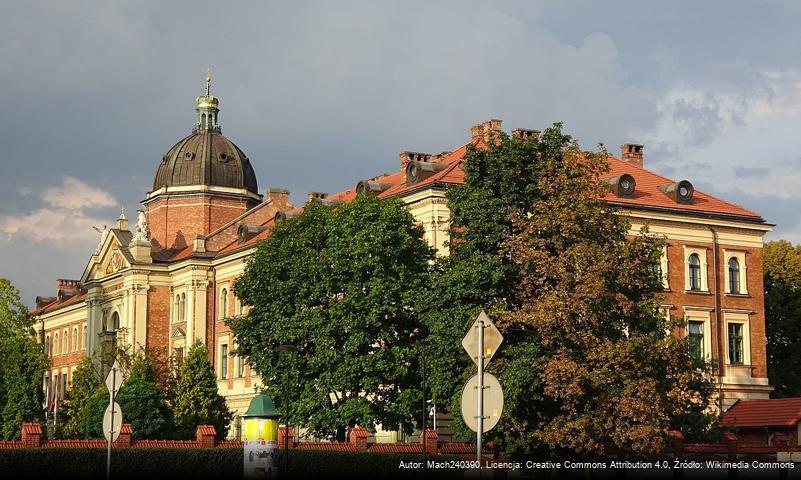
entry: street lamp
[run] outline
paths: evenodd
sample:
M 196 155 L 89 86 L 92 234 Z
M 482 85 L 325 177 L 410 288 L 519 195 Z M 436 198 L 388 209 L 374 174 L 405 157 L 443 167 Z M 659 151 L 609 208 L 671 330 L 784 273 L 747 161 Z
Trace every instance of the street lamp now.
M 287 360 L 284 370 L 285 381 L 284 382 L 284 399 L 285 405 L 284 409 L 285 413 L 284 450 L 284 466 L 283 471 L 288 473 L 289 440 L 290 408 L 290 387 L 289 364 Z M 295 345 L 289 344 L 282 344 L 278 348 L 279 353 L 285 355 L 295 353 L 299 350 Z

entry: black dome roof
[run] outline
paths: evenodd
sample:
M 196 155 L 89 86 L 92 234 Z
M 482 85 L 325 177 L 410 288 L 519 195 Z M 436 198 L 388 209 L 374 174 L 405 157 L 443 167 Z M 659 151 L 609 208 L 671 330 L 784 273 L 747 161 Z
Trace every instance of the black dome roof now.
M 155 175 L 153 186 L 154 191 L 165 187 L 192 186 L 196 185 L 225 187 L 243 189 L 258 195 L 257 179 L 249 160 L 242 150 L 215 129 L 196 129 L 192 134 L 180 140 L 164 155 Z

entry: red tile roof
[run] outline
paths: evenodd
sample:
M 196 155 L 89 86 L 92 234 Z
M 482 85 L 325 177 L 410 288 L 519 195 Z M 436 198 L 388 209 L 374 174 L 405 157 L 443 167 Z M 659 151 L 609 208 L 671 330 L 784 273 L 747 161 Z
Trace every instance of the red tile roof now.
M 610 195 L 604 200 L 626 207 L 660 209 L 697 214 L 707 214 L 739 217 L 756 222 L 765 222 L 759 214 L 735 204 L 714 197 L 696 189 L 692 204 L 679 204 L 663 193 L 658 187 L 675 182 L 674 181 L 644 168 L 622 160 L 610 155 L 608 158 L 610 170 L 603 178 L 611 178 L 626 173 L 634 177 L 636 184 L 636 191 L 633 198 L 621 198 Z M 464 183 L 464 172 L 460 166 L 463 162 L 469 143 L 433 161 L 435 163 L 443 163 L 450 164 L 447 168 L 413 185 L 406 185 L 405 172 L 397 172 L 376 177 L 374 181 L 392 185 L 386 190 L 380 193 L 379 198 L 401 195 L 428 185 L 459 184 Z M 334 200 L 351 201 L 355 196 L 357 190 L 353 187 L 328 197 Z M 481 140 L 471 143 L 479 148 L 486 147 Z
M 31 313 L 35 315 L 38 315 L 46 313 L 71 305 L 84 301 L 88 293 L 84 292 L 65 299 L 67 300 L 61 301 L 57 300 L 38 308 L 32 310 Z
M 725 413 L 719 423 L 723 426 L 731 426 L 740 428 L 780 426 L 795 427 L 801 420 L 801 397 L 793 397 L 795 398 L 740 400 Z
M 605 178 L 612 178 L 626 173 L 634 177 L 636 184 L 635 198 L 619 198 L 611 195 L 604 198 L 609 201 L 621 204 L 627 204 L 633 207 L 641 206 L 656 207 L 692 211 L 752 217 L 756 219 L 761 219 L 759 214 L 735 204 L 717 198 L 695 189 L 692 204 L 678 204 L 662 192 L 658 187 L 675 182 L 669 178 L 659 175 L 644 168 L 630 163 L 612 156 L 608 157 L 610 171 Z

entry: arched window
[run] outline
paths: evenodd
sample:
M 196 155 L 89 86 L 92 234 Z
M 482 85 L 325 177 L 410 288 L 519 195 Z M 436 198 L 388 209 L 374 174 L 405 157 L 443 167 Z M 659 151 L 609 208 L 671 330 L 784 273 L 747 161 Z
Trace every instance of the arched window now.
M 50 340 L 50 336 L 48 333 L 45 338 L 45 342 L 44 346 L 45 352 L 48 357 L 52 357 L 51 344 Z
M 59 352 L 59 336 L 57 331 L 54 335 L 53 340 L 53 354 L 58 356 Z
M 87 350 L 88 342 L 88 328 L 86 323 L 84 323 L 83 326 L 83 341 L 82 348 L 83 350 Z
M 186 313 L 186 297 L 185 293 L 182 293 L 181 295 L 179 311 L 180 315 L 179 314 L 180 320 L 181 321 L 185 320 Z
M 221 290 L 220 303 L 220 313 L 219 318 L 222 319 L 227 316 L 228 308 L 228 292 L 225 288 Z
M 115 311 L 112 315 L 110 323 L 110 330 L 111 332 L 115 332 L 118 330 L 120 322 L 118 313 Z
M 78 351 L 78 328 L 77 326 L 73 328 L 72 343 L 72 351 L 74 352 Z
M 691 290 L 701 290 L 701 263 L 698 254 L 693 253 L 689 257 L 688 261 L 689 265 L 689 269 L 690 287 Z
M 733 257 L 728 260 L 728 271 L 729 293 L 740 293 L 740 267 L 738 259 Z
M 69 353 L 69 331 L 66 329 L 64 329 L 62 337 L 62 348 L 61 350 L 63 354 Z

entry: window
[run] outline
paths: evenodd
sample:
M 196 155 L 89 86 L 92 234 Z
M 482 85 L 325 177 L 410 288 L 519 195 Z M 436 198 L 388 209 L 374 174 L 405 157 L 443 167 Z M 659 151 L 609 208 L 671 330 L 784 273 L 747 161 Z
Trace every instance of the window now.
M 731 257 L 728 262 L 728 273 L 729 293 L 740 293 L 740 265 L 738 259 L 735 257 Z
M 220 313 L 219 318 L 222 319 L 227 316 L 228 308 L 228 292 L 225 288 L 221 290 L 220 303 Z
M 111 320 L 110 331 L 112 332 L 116 332 L 119 328 L 120 321 L 119 318 L 119 314 L 115 311 L 112 315 Z
M 48 333 L 45 338 L 45 342 L 44 346 L 45 352 L 48 357 L 52 357 L 51 344 L 50 340 L 50 336 Z
M 228 376 L 228 344 L 221 344 L 220 365 L 220 378 L 225 380 Z
M 180 315 L 180 294 L 176 294 L 175 297 L 174 303 L 173 322 L 177 322 L 181 320 Z
M 59 355 L 59 335 L 57 331 L 54 335 L 53 340 L 53 355 Z
M 185 293 L 182 293 L 180 298 L 179 315 L 179 321 L 184 321 L 186 314 L 186 297 Z
M 663 281 L 663 272 L 661 263 L 656 263 L 651 266 L 652 271 L 657 277 L 660 281 Z
M 77 326 L 73 328 L 72 345 L 72 351 L 74 352 L 78 351 L 78 328 Z
M 688 341 L 690 353 L 694 359 L 699 361 L 705 359 L 704 344 L 704 323 L 697 321 L 690 321 L 688 324 Z
M 237 368 L 236 375 L 239 379 L 244 377 L 245 365 L 245 357 L 241 355 L 237 357 Z
M 744 364 L 743 331 L 743 324 L 737 323 L 728 323 L 728 344 L 729 362 L 732 364 Z
M 62 346 L 61 351 L 64 355 L 65 354 L 69 353 L 69 333 L 68 329 L 64 329 L 63 331 L 62 340 Z
M 88 330 L 87 325 L 85 322 L 83 325 L 83 343 L 82 347 L 84 351 L 88 349 Z
M 696 291 L 700 291 L 702 289 L 701 282 L 701 263 L 698 254 L 694 253 L 689 256 L 688 260 L 689 270 L 690 290 Z
M 183 348 L 181 347 L 176 347 L 174 348 L 173 349 L 173 359 L 174 365 L 177 369 L 182 364 L 184 356 Z

